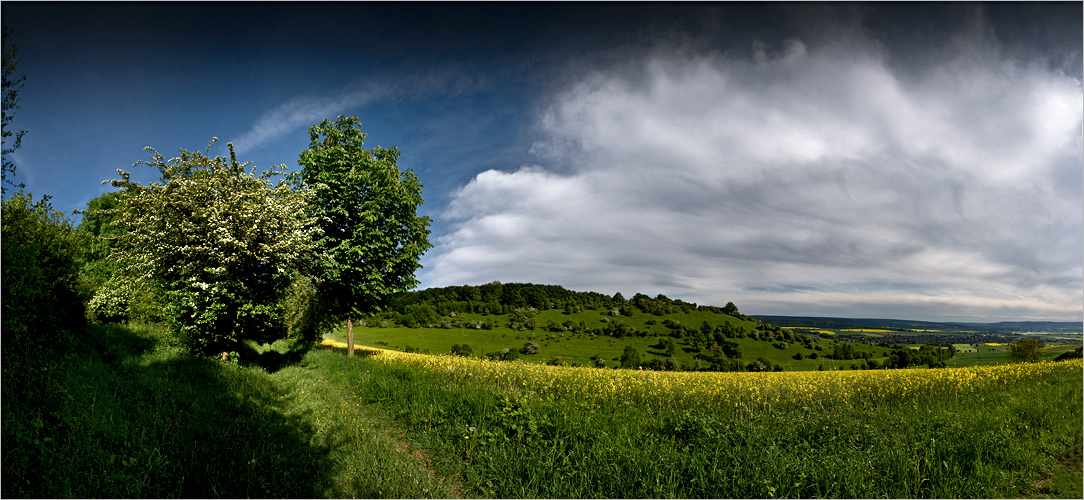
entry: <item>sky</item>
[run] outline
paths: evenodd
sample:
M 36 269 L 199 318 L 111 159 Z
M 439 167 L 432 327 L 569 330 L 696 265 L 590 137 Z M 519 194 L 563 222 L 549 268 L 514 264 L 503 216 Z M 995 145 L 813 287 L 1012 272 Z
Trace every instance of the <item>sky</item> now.
M 359 116 L 370 146 L 397 147 L 402 169 L 412 169 L 425 187 L 422 214 L 432 218 L 431 250 L 423 257 L 419 288 L 518 282 L 561 285 L 570 290 L 666 296 L 714 306 L 734 302 L 745 314 L 914 319 L 934 321 L 1084 320 L 1084 173 L 1081 3 L 536 3 L 72 3 L 3 1 L 0 20 L 23 44 L 14 76 L 26 76 L 12 128 L 27 131 L 16 153 L 14 181 L 68 214 L 113 188 L 103 184 L 123 168 L 143 183 L 155 180 L 152 169 L 132 164 L 148 157 L 147 145 L 166 155 L 185 149 L 225 153 L 227 141 L 259 169 L 283 163 L 293 171 L 308 142 L 307 127 L 339 115 Z

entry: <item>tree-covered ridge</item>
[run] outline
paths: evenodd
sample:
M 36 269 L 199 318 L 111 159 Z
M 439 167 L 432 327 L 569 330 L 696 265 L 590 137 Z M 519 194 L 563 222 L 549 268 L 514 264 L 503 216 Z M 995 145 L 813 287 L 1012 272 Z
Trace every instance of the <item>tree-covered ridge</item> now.
M 956 353 L 951 344 L 925 346 L 922 350 L 896 345 L 820 338 L 787 329 L 741 314 L 732 302 L 723 307 L 692 303 L 659 295 L 652 297 L 638 292 L 630 299 L 593 292 L 576 292 L 557 285 L 494 282 L 478 286 L 455 286 L 400 293 L 391 300 L 386 310 L 368 317 L 362 324 L 374 330 L 366 334 L 367 342 L 387 346 L 403 341 L 403 330 L 431 328 L 448 333 L 409 333 L 407 337 L 429 338 L 437 348 L 395 345 L 408 352 L 444 352 L 448 344 L 455 355 L 483 355 L 492 359 L 513 360 L 523 353 L 528 361 L 587 366 L 633 368 L 673 371 L 779 371 L 799 365 L 807 370 L 827 361 L 846 361 L 852 369 L 900 368 L 912 366 L 942 367 Z M 476 352 L 464 339 L 474 344 L 504 347 L 490 353 L 492 347 Z M 599 351 L 588 360 L 581 348 Z M 625 351 L 615 350 L 614 341 L 623 343 Z M 449 339 L 444 346 L 435 336 Z M 582 342 L 595 342 L 591 348 Z
M 618 315 L 631 316 L 635 311 L 660 316 L 679 312 L 702 311 L 724 314 L 759 323 L 755 320 L 739 313 L 737 308 L 732 302 L 723 307 L 696 304 L 669 298 L 661 294 L 653 298 L 638 292 L 631 299 L 625 299 L 619 291 L 612 296 L 600 293 L 572 291 L 558 285 L 546 285 L 527 283 L 503 283 L 495 282 L 477 286 L 453 286 L 401 293 L 390 301 L 388 310 L 383 316 L 389 319 L 400 319 L 402 324 L 410 326 L 423 326 L 422 317 L 417 317 L 418 321 L 412 321 L 419 311 L 432 312 L 440 316 L 447 316 L 452 313 L 511 314 L 517 309 L 533 308 L 538 310 L 563 309 L 570 313 L 586 310 L 616 310 Z

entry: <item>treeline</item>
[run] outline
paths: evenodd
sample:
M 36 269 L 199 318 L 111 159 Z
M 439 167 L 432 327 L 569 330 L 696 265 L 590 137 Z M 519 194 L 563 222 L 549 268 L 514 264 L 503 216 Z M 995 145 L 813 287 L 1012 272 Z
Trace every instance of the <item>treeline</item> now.
M 488 315 L 523 315 L 523 311 L 561 309 L 570 314 L 591 310 L 610 311 L 613 316 L 631 316 L 637 312 L 658 316 L 699 311 L 730 315 L 748 321 L 756 321 L 740 313 L 732 302 L 723 307 L 700 305 L 666 297 L 662 293 L 653 298 L 641 293 L 635 294 L 632 299 L 625 299 L 619 291 L 612 296 L 595 292 L 570 291 L 559 285 L 542 285 L 527 283 L 502 283 L 495 281 L 484 285 L 474 286 L 453 286 L 401 293 L 391 299 L 385 311 L 373 316 L 376 321 L 387 320 L 409 327 L 439 326 L 443 320 L 461 313 Z M 518 323 L 523 324 L 530 318 L 524 318 Z
M 949 344 L 953 343 L 964 344 L 993 343 L 1002 343 L 1007 344 L 1019 339 L 1021 335 L 1015 335 L 959 332 L 961 333 L 932 333 L 900 334 L 888 333 L 882 334 L 881 342 L 893 344 L 901 343 L 922 344 Z

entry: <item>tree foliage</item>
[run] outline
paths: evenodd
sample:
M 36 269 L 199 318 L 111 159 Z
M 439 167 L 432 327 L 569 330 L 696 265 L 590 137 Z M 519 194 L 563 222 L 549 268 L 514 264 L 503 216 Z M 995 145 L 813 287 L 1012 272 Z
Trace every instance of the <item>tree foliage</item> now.
M 122 178 L 111 183 L 124 189 L 123 208 L 113 210 L 113 223 L 124 232 L 114 251 L 114 258 L 128 263 L 123 273 L 136 281 L 150 283 L 165 294 L 163 314 L 187 348 L 206 354 L 232 351 L 240 339 L 251 339 L 266 342 L 287 336 L 285 300 L 295 273 L 311 258 L 314 229 L 305 209 L 311 193 L 294 191 L 283 181 L 273 184 L 269 179 L 286 168 L 282 164 L 259 173 L 238 162 L 231 143 L 228 158 L 180 149 L 180 156 L 168 160 L 151 148 L 151 159 L 135 162 L 158 169 L 161 179 L 146 186 L 132 181 L 128 172 L 117 169 Z
M 524 343 L 523 347 L 520 349 L 520 353 L 527 355 L 531 355 L 536 354 L 540 351 L 540 346 L 533 342 L 527 341 L 529 342 Z
M 621 368 L 635 368 L 641 365 L 641 354 L 636 348 L 628 344 L 624 349 L 622 354 L 619 359 Z
M 1006 350 L 1006 354 L 1009 360 L 1013 362 L 1036 362 L 1042 360 L 1045 344 L 1042 340 L 1033 338 L 1022 338 L 1009 344 Z
M 121 272 L 126 263 L 112 257 L 113 250 L 125 233 L 112 222 L 122 208 L 124 192 L 114 191 L 103 194 L 88 201 L 86 210 L 82 211 L 82 219 L 77 228 L 88 240 L 80 275 L 80 285 L 90 299 L 87 312 L 91 319 L 104 322 L 118 322 L 134 319 L 161 321 L 161 317 L 153 313 L 143 317 L 133 313 L 133 308 L 138 311 L 157 310 L 153 292 L 142 287 L 140 283 Z
M 2 29 L 2 36 L 3 53 L 2 58 L 2 114 L 0 118 L 2 141 L 2 159 L 0 165 L 0 192 L 6 194 L 6 184 L 13 184 L 9 178 L 9 174 L 14 174 L 16 167 L 8 156 L 20 147 L 25 130 L 13 133 L 9 128 L 14 116 L 14 111 L 20 107 L 18 103 L 18 92 L 23 86 L 24 76 L 12 81 L 12 75 L 19 60 L 15 55 L 23 44 L 16 45 L 12 39 L 12 29 Z M 9 138 L 14 137 L 13 141 L 9 143 Z
M 338 116 L 337 121 L 325 120 L 309 129 L 310 146 L 300 154 L 298 164 L 304 168 L 291 179 L 313 197 L 307 208 L 319 228 L 317 244 L 319 251 L 319 300 L 328 307 L 329 313 L 351 322 L 348 343 L 352 355 L 352 318 L 380 310 L 393 294 L 414 288 L 419 283 L 414 274 L 420 267 L 420 256 L 432 246 L 428 241 L 430 218 L 417 215 L 417 208 L 423 203 L 422 186 L 412 170 L 401 171 L 396 164 L 400 154 L 395 148 L 363 149 L 365 134 L 357 117 Z
M 0 304 L 0 329 L 3 333 L 2 369 L 2 422 L 4 457 L 4 492 L 25 487 L 24 481 L 9 477 L 9 470 L 26 471 L 36 470 L 42 457 L 38 451 L 42 441 L 56 429 L 58 411 L 65 398 L 64 368 L 73 344 L 83 331 L 84 318 L 82 297 L 78 292 L 78 262 L 82 241 L 73 229 L 71 221 L 62 213 L 52 209 L 46 197 L 36 202 L 21 190 L 2 202 L 2 239 L 0 269 L 3 283 Z

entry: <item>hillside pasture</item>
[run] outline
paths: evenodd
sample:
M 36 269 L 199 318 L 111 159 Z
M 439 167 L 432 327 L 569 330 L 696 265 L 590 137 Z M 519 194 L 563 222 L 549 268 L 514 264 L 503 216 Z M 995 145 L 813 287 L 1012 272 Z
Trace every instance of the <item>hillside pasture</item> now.
M 504 348 L 518 351 L 527 342 L 534 342 L 541 347 L 539 354 L 518 356 L 521 361 L 531 363 L 544 363 L 557 359 L 572 366 L 594 366 L 593 356 L 602 356 L 607 367 L 617 367 L 624 348 L 629 345 L 639 350 L 645 362 L 655 358 L 664 359 L 669 357 L 658 344 L 666 339 L 673 339 L 676 347 L 672 355 L 684 367 L 695 368 L 697 351 L 688 338 L 672 338 L 669 329 L 660 324 L 648 325 L 653 316 L 607 318 L 599 314 L 580 313 L 569 316 L 557 311 L 543 311 L 537 316 L 544 321 L 560 319 L 576 322 L 586 317 L 588 325 L 606 325 L 604 321 L 627 321 L 645 335 L 616 337 L 568 331 L 556 332 L 541 328 L 519 331 L 502 326 L 490 329 L 456 328 L 410 328 L 398 326 L 354 326 L 355 346 L 404 350 L 409 347 L 421 352 L 437 354 L 449 353 L 453 345 L 469 344 L 476 358 Z M 800 342 L 781 343 L 755 340 L 749 338 L 731 339 L 740 346 L 745 363 L 764 357 L 788 371 L 851 369 L 852 365 L 860 368 L 864 360 L 834 360 L 826 357 L 838 342 L 833 340 L 815 340 L 814 349 L 807 348 Z M 851 343 L 856 352 L 868 352 L 871 360 L 883 363 L 887 358 L 887 349 L 860 343 Z M 461 314 L 456 317 L 461 322 L 488 320 L 507 323 L 504 317 Z M 324 337 L 341 342 L 346 340 L 345 326 Z M 686 321 L 699 326 L 705 315 L 684 315 Z M 713 314 L 715 320 L 731 321 L 740 326 L 740 320 Z M 798 353 L 802 359 L 794 359 Z

